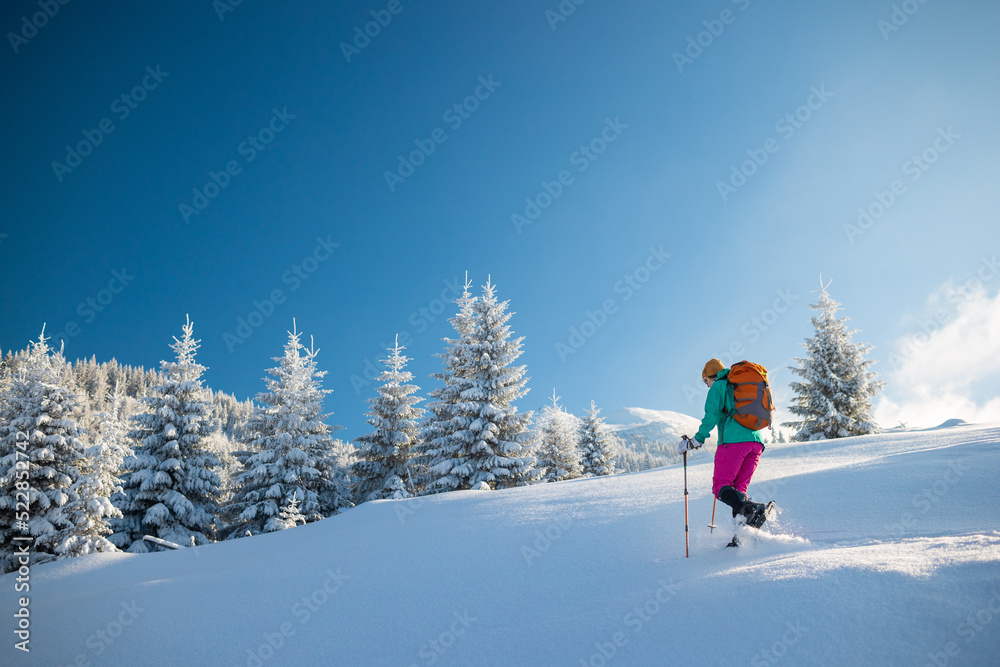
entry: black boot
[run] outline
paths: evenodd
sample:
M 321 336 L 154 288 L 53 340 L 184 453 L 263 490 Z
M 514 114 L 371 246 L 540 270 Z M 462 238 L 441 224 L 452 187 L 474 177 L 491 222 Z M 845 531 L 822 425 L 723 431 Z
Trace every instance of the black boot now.
M 745 518 L 745 524 L 754 527 L 760 527 L 766 519 L 766 511 L 767 507 L 764 504 L 752 502 L 746 494 L 730 486 L 725 486 L 720 489 L 718 499 L 731 507 L 733 511 L 733 517 L 742 516 Z
M 744 513 L 744 507 L 749 502 L 749 498 L 743 493 L 731 486 L 724 486 L 719 490 L 718 499 L 732 508 L 734 518 Z

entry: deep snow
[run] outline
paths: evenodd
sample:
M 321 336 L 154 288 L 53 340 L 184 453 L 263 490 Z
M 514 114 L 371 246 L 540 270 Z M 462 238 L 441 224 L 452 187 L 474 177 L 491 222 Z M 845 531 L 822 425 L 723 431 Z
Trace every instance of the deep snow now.
M 738 550 L 721 547 L 733 536 L 726 506 L 719 505 L 715 534 L 709 534 L 711 460 L 707 452 L 694 452 L 689 463 L 691 559 L 684 559 L 683 473 L 680 466 L 599 479 L 584 479 L 497 492 L 455 492 L 417 500 L 371 502 L 328 520 L 284 532 L 174 552 L 87 556 L 31 569 L 31 654 L 14 650 L 11 629 L 4 629 L 3 665 L 294 665 L 671 665 L 997 665 L 1000 654 L 1000 523 L 995 486 L 1000 472 L 1000 424 L 902 432 L 805 444 L 769 445 L 749 491 L 757 500 L 776 498 L 782 511 L 763 533 Z M 15 575 L 0 577 L 5 623 L 12 628 Z

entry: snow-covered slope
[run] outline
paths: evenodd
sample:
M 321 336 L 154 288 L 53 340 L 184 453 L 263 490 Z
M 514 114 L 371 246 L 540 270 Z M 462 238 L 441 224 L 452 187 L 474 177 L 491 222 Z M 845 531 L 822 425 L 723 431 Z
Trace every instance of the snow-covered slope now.
M 97 555 L 41 566 L 30 571 L 31 654 L 13 649 L 14 574 L 0 578 L 6 637 L 0 655 L 3 665 L 568 665 L 995 665 L 1000 651 L 1000 519 L 996 507 L 1000 460 L 1000 424 L 898 433 L 796 445 L 768 445 L 750 493 L 757 498 L 776 498 L 783 512 L 758 539 L 739 549 L 722 548 L 733 532 L 721 504 L 715 522 L 724 528 L 709 534 L 711 460 L 707 452 L 695 452 L 689 462 L 691 558 L 684 559 L 683 477 L 680 466 L 606 478 L 577 480 L 498 492 L 457 492 L 414 501 L 378 501 L 325 521 L 276 534 L 173 552 L 142 555 Z

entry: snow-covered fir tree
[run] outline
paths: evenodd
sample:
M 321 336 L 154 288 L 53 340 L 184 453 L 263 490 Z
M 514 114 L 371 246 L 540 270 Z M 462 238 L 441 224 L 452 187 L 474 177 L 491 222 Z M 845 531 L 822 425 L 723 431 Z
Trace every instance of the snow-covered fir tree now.
M 381 362 L 388 368 L 378 376 L 378 398 L 368 399 L 371 406 L 368 423 L 375 427 L 375 431 L 356 439 L 359 460 L 353 465 L 353 472 L 357 480 L 354 487 L 354 499 L 358 503 L 387 498 L 406 498 L 412 495 L 407 489 L 408 464 L 418 433 L 417 423 L 424 411 L 414 405 L 422 399 L 412 395 L 420 388 L 409 383 L 413 374 L 403 370 L 409 359 L 403 355 L 396 336 L 395 347 L 388 349 L 389 356 Z
M 116 547 L 106 538 L 113 532 L 109 522 L 113 519 L 121 519 L 123 514 L 110 500 L 123 492 L 119 476 L 125 457 L 134 455 L 126 437 L 126 429 L 123 422 L 123 411 L 126 398 L 117 383 L 114 390 L 108 393 L 106 402 L 107 410 L 98 415 L 98 426 L 97 442 L 86 450 L 85 457 L 80 467 L 81 475 L 74 483 L 75 498 L 67 504 L 66 513 L 73 525 L 70 533 L 57 548 L 60 558 L 82 555 L 97 552 L 117 551 Z
M 576 478 L 583 475 L 582 454 L 579 444 L 579 432 L 576 417 L 566 412 L 559 402 L 554 389 L 550 404 L 543 407 L 539 412 L 536 428 L 534 453 L 537 459 L 535 466 L 543 482 L 550 482 Z
M 580 430 L 580 448 L 582 452 L 583 469 L 584 475 L 595 476 L 601 476 L 615 474 L 614 458 L 615 454 L 616 437 L 604 422 L 603 418 L 598 415 L 600 411 L 592 400 L 590 408 L 583 420 Z
M 247 441 L 251 435 L 248 430 L 249 421 L 253 413 L 253 402 L 249 400 L 239 401 L 234 397 L 223 392 L 212 392 L 212 404 L 211 411 L 213 428 L 224 436 L 226 440 L 218 440 L 217 445 L 228 446 L 227 441 L 234 443 Z M 226 450 L 231 451 L 232 448 Z
M 135 427 L 128 436 L 137 443 L 134 455 L 125 460 L 123 515 L 111 542 L 132 552 L 144 552 L 151 549 L 141 538 L 146 534 L 186 546 L 193 539 L 199 545 L 210 542 L 214 537 L 220 481 L 217 471 L 221 464 L 217 456 L 206 447 L 209 425 L 208 390 L 202 387 L 201 377 L 206 368 L 194 361 L 200 341 L 193 338 L 193 324 L 188 317 L 181 340 L 174 337 L 175 362 L 161 361 L 162 384 L 152 388 L 152 395 L 142 398 L 147 411 L 134 417 Z
M 328 458 L 331 462 L 331 476 L 335 488 L 342 489 L 352 489 L 356 482 L 352 471 L 355 463 L 359 460 L 356 447 L 352 444 L 339 439 L 334 439 L 330 447 Z
M 243 466 L 234 454 L 234 450 L 239 449 L 222 429 L 213 431 L 205 438 L 205 448 L 217 457 L 220 462 L 220 466 L 216 471 L 220 478 L 219 505 L 220 509 L 231 502 L 233 494 L 238 485 L 238 478 L 243 470 Z
M 464 421 L 456 419 L 457 407 L 461 400 L 462 383 L 470 367 L 468 362 L 469 348 L 474 327 L 474 314 L 473 309 L 476 299 L 470 293 L 471 283 L 466 275 L 463 293 L 455 302 L 459 308 L 458 313 L 448 320 L 457 334 L 457 338 L 443 338 L 446 345 L 445 351 L 435 355 L 442 359 L 444 370 L 431 376 L 441 382 L 442 386 L 432 389 L 429 393 L 431 400 L 427 405 L 427 415 L 421 424 L 419 441 L 413 449 L 410 471 L 417 489 L 434 491 L 442 489 L 430 486 L 441 476 L 430 469 L 460 450 L 461 444 L 455 434 L 464 429 Z
M 648 470 L 656 467 L 656 461 L 651 453 L 648 444 L 645 446 L 645 450 L 641 458 L 642 462 L 642 470 Z
M 872 413 L 872 400 L 885 384 L 870 367 L 876 362 L 865 358 L 874 346 L 851 341 L 857 330 L 847 329 L 848 318 L 836 318 L 841 305 L 833 299 L 821 281 L 818 301 L 810 306 L 817 314 L 811 320 L 815 333 L 803 343 L 810 356 L 795 359 L 798 365 L 789 368 L 803 380 L 791 383 L 791 388 L 796 395 L 789 409 L 801 421 L 789 422 L 782 425 L 796 430 L 791 440 L 800 441 L 834 438 L 875 433 L 879 430 Z
M 774 444 L 778 444 L 787 443 L 788 441 L 783 429 L 776 427 L 772 436 L 770 442 Z
M 282 508 L 279 514 L 279 519 L 284 528 L 292 528 L 307 523 L 306 517 L 299 511 L 299 499 L 294 496 L 282 504 Z
M 308 522 L 320 520 L 351 506 L 348 482 L 336 459 L 330 425 L 326 425 L 322 405 L 324 396 L 333 390 L 322 389 L 322 379 L 327 372 L 317 370 L 316 357 L 319 351 L 312 346 L 305 348 L 293 320 L 293 326 L 281 357 L 273 358 L 279 365 L 268 371 L 273 377 L 266 379 L 268 392 L 257 394 L 252 426 L 257 435 L 247 446 L 254 453 L 245 460 L 233 501 L 227 509 L 237 519 L 231 537 L 275 531 L 291 527 L 288 516 L 301 516 Z M 290 510 L 293 502 L 297 504 L 295 511 Z
M 472 304 L 472 331 L 456 360 L 463 365 L 454 377 L 459 398 L 453 407 L 454 416 L 448 423 L 449 436 L 435 438 L 435 447 L 428 463 L 430 473 L 436 477 L 427 487 L 431 492 L 478 488 L 485 484 L 494 489 L 523 485 L 531 482 L 536 476 L 533 470 L 534 458 L 526 453 L 525 444 L 531 439 L 527 428 L 531 413 L 518 413 L 514 402 L 527 393 L 525 367 L 512 365 L 521 354 L 522 338 L 511 339 L 507 301 L 498 301 L 495 288 L 488 280 L 481 297 Z
M 15 570 L 19 564 L 14 549 L 25 543 L 15 538 L 31 538 L 31 565 L 55 560 L 59 553 L 59 548 L 76 527 L 65 509 L 80 500 L 73 483 L 80 478 L 87 433 L 77 424 L 80 408 L 76 392 L 64 383 L 66 363 L 60 352 L 53 352 L 49 347 L 43 333 L 32 345 L 6 389 L 0 421 L 0 556 L 4 573 Z M 27 498 L 27 511 L 22 505 Z

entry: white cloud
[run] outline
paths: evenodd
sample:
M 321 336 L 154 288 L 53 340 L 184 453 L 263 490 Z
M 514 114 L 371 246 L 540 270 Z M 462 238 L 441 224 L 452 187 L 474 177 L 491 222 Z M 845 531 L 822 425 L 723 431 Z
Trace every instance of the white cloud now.
M 986 286 L 1000 272 L 994 259 L 985 261 L 973 276 L 960 284 L 949 281 L 928 298 L 926 316 L 917 320 L 911 332 L 899 340 L 888 359 L 883 358 L 877 367 L 888 382 L 886 389 L 876 406 L 876 418 L 883 427 L 896 426 L 901 421 L 912 427 L 930 427 L 953 417 L 971 422 L 1000 421 L 1000 398 L 997 394 L 997 379 L 1000 375 L 1000 293 L 990 297 Z

